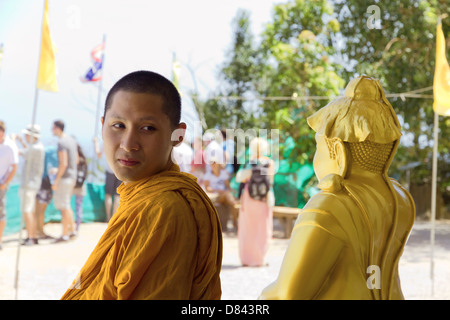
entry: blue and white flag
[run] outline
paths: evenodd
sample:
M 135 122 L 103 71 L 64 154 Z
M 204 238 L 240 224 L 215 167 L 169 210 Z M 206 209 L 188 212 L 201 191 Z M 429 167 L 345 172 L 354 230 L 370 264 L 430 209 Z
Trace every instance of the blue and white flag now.
M 84 82 L 92 82 L 99 81 L 101 78 L 101 73 L 103 61 L 104 46 L 104 42 L 94 48 L 91 52 L 91 56 L 93 64 L 87 71 L 84 76 L 81 77 L 81 81 Z

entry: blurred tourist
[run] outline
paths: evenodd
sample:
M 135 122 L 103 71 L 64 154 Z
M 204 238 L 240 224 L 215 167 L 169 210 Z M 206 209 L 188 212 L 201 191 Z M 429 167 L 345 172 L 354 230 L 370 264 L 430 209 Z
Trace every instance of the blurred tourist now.
M 82 222 L 83 216 L 83 199 L 86 194 L 86 187 L 85 182 L 88 172 L 87 161 L 83 151 L 79 144 L 77 146 L 78 156 L 77 171 L 77 175 L 75 187 L 73 193 L 75 196 L 75 202 L 76 224 L 76 231 L 79 232 L 79 226 Z
M 52 145 L 45 147 L 45 155 L 43 173 L 41 179 L 41 184 L 36 196 L 35 209 L 36 220 L 37 228 L 37 236 L 38 240 L 42 240 L 53 239 L 53 237 L 49 235 L 44 232 L 45 216 L 46 209 L 48 205 L 51 201 L 53 197 L 52 183 L 55 179 L 58 168 L 58 163 L 57 146 Z
M 8 189 L 9 184 L 13 178 L 17 170 L 18 160 L 18 154 L 12 146 L 15 142 L 8 141 L 5 133 L 6 129 L 6 126 L 4 122 L 0 120 L 0 250 L 2 247 L 2 239 L 3 233 L 6 223 L 6 193 Z
M 274 201 L 273 190 L 274 162 L 266 156 L 268 149 L 268 141 L 262 138 L 254 138 L 250 144 L 250 161 L 241 169 L 237 172 L 236 181 L 245 183 L 244 189 L 240 199 L 240 208 L 238 222 L 238 230 L 239 252 L 241 261 L 244 266 L 263 266 L 265 263 L 265 258 L 273 230 L 273 210 Z
M 117 189 L 122 183 L 115 175 L 104 157 L 103 158 L 103 165 L 105 169 L 105 197 L 104 201 L 106 214 L 106 221 L 108 222 L 117 210 L 119 203 L 120 197 L 117 191 Z M 98 159 L 102 159 L 102 156 L 104 152 L 103 144 L 99 146 L 97 138 L 94 138 L 94 144 L 97 156 Z
M 172 161 L 177 164 L 180 168 L 180 171 L 183 172 L 190 173 L 191 171 L 191 165 L 194 155 L 193 150 L 189 143 L 185 141 L 182 142 L 182 143 L 177 146 L 174 147 L 172 151 Z
M 211 158 L 215 158 L 217 162 L 223 166 L 225 166 L 225 161 L 223 147 L 216 141 L 216 137 L 213 133 L 209 132 L 207 132 L 203 135 L 204 149 L 204 155 L 206 163 L 206 171 L 207 173 L 211 171 Z
M 52 133 L 58 137 L 58 169 L 55 180 L 52 186 L 54 194 L 54 206 L 61 212 L 62 236 L 55 240 L 55 242 L 64 242 L 69 240 L 76 235 L 74 228 L 74 218 L 73 211 L 71 207 L 71 199 L 76 181 L 77 169 L 77 145 L 74 139 L 64 132 L 65 125 L 62 120 L 57 120 L 53 122 Z
M 214 199 L 214 204 L 219 214 L 219 218 L 222 226 L 222 231 L 227 232 L 228 230 L 227 224 L 229 219 L 230 214 L 232 214 L 234 210 L 234 205 L 236 201 L 233 196 L 229 181 L 230 175 L 226 169 L 220 164 L 218 159 L 214 157 L 210 159 L 211 163 L 211 172 L 206 173 L 203 178 L 204 184 L 204 188 L 209 195 Z M 233 214 L 233 224 L 236 229 L 237 227 L 237 221 Z
M 191 164 L 191 169 L 190 173 L 196 177 L 197 179 L 197 183 L 201 186 L 203 186 L 203 177 L 205 173 L 206 167 L 206 163 L 205 161 L 203 145 L 201 136 L 194 138 L 194 155 Z
M 237 160 L 235 153 L 235 147 L 234 136 L 227 136 L 226 131 L 225 129 L 222 129 L 221 132 L 223 139 L 223 143 L 222 145 L 224 154 L 224 158 L 226 166 L 226 170 L 231 174 L 235 173 L 238 169 Z
M 21 212 L 23 214 L 28 237 L 24 240 L 24 245 L 29 246 L 38 244 L 37 233 L 37 221 L 35 211 L 35 200 L 41 184 L 42 176 L 44 169 L 45 150 L 43 145 L 40 141 L 40 126 L 36 124 L 27 126 L 27 128 L 21 131 L 25 136 L 25 143 L 19 135 L 16 139 L 25 147 L 18 152 L 24 157 L 24 164 L 21 179 L 19 193 L 21 201 Z

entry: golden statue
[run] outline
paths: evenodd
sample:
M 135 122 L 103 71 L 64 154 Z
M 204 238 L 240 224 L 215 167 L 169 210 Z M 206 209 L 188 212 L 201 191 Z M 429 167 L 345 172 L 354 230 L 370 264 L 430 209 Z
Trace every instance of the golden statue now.
M 312 197 L 301 211 L 293 229 L 292 235 L 277 280 L 262 291 L 260 299 L 403 299 L 398 270 L 399 260 L 414 222 L 415 208 L 411 195 L 395 180 L 386 175 L 398 147 L 401 135 L 400 125 L 392 107 L 386 98 L 379 81 L 364 75 L 349 82 L 345 90 L 345 95 L 333 101 L 308 118 L 308 124 L 316 133 L 317 148 L 314 159 L 314 168 L 321 192 Z

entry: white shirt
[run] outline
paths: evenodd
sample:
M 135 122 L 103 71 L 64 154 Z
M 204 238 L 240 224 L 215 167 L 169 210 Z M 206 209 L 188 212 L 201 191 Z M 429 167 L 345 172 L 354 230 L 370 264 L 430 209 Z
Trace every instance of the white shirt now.
M 204 174 L 203 180 L 205 181 L 209 181 L 209 186 L 214 190 L 222 190 L 220 191 L 226 190 L 226 183 L 225 183 L 229 178 L 229 172 L 224 169 L 223 168 L 220 172 L 219 176 L 215 176 L 212 172 L 208 172 Z
M 14 142 L 9 139 L 10 138 L 5 137 L 3 143 L 0 143 L 0 184 L 2 184 L 6 181 L 12 165 L 18 164 L 18 156 L 17 147 L 14 148 L 13 145 L 15 146 Z
M 22 173 L 21 174 L 21 188 L 25 188 L 29 189 L 38 190 L 41 184 L 44 167 L 45 152 L 43 144 L 39 140 L 33 144 L 29 145 L 24 151 L 23 155 L 25 160 Z M 27 170 L 28 162 L 30 163 L 29 172 Z
M 188 174 L 191 170 L 191 164 L 194 157 L 194 154 L 192 149 L 187 143 L 183 142 L 178 146 L 174 147 L 172 151 L 172 161 L 177 164 L 180 168 L 181 173 L 182 172 L 188 172 Z
M 206 146 L 205 151 L 205 160 L 207 164 L 211 164 L 211 160 L 212 158 L 216 158 L 217 162 L 220 164 L 225 164 L 224 154 L 223 147 L 219 145 L 216 141 L 213 140 Z

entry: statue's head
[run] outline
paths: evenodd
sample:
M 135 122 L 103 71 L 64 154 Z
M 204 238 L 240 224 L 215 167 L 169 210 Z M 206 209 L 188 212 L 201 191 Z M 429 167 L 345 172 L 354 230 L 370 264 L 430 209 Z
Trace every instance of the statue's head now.
M 401 135 L 400 126 L 396 115 L 392 107 L 386 98 L 383 90 L 378 80 L 365 76 L 361 76 L 350 81 L 345 90 L 344 97 L 337 98 L 311 116 L 307 120 L 309 125 L 316 133 L 317 150 L 314 159 L 314 169 L 319 180 L 330 174 L 335 174 L 345 178 L 348 168 L 354 164 L 363 169 L 374 173 L 385 174 L 388 169 L 397 148 Z

